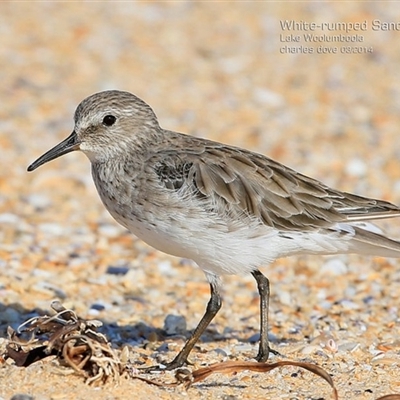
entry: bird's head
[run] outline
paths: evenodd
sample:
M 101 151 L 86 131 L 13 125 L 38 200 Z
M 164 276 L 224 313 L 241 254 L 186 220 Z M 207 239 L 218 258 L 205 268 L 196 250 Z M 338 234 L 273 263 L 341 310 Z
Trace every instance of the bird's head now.
M 144 137 L 149 138 L 160 129 L 156 116 L 150 106 L 134 95 L 128 92 L 113 90 L 96 93 L 83 100 L 76 109 L 74 117 L 75 124 L 73 132 L 65 139 L 41 156 L 28 167 L 28 171 L 32 171 L 45 163 L 75 150 L 82 150 L 92 162 L 101 162 L 126 152 L 135 145 L 139 147 Z

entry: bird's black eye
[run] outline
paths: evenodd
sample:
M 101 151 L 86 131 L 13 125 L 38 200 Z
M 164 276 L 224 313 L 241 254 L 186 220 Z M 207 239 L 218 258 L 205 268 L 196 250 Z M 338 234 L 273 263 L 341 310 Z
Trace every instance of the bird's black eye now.
M 112 115 L 106 115 L 103 119 L 102 124 L 103 122 L 103 125 L 107 126 L 111 126 L 115 123 L 116 119 L 116 117 Z

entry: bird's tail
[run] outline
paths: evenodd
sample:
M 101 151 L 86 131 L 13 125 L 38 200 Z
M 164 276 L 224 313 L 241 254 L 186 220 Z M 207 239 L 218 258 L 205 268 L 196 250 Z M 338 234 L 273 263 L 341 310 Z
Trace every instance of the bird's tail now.
M 400 242 L 386 237 L 380 233 L 358 226 L 352 225 L 355 233 L 351 241 L 349 252 L 365 255 L 395 258 L 400 258 Z

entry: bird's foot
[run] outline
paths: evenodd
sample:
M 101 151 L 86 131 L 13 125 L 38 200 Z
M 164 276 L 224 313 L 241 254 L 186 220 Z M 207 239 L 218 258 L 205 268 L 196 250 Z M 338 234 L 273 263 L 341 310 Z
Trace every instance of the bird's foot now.
M 269 356 L 271 353 L 275 355 L 283 357 L 283 355 L 277 351 L 273 349 L 268 346 L 266 349 L 264 349 L 260 347 L 257 356 L 254 358 L 259 362 L 265 362 L 268 360 Z

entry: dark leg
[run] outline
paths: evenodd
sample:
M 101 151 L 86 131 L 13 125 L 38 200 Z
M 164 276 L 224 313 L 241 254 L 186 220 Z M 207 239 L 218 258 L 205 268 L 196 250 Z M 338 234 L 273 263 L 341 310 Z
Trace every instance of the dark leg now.
M 264 362 L 268 360 L 270 350 L 268 342 L 268 319 L 269 301 L 270 289 L 269 280 L 258 270 L 254 270 L 252 274 L 256 281 L 259 294 L 260 298 L 260 339 L 258 355 L 256 357 L 257 362 Z
M 207 327 L 220 309 L 222 303 L 220 294 L 218 290 L 218 286 L 217 282 L 210 282 L 211 296 L 207 306 L 206 311 L 204 315 L 199 323 L 193 332 L 191 336 L 187 341 L 182 349 L 174 359 L 172 362 L 166 364 L 166 370 L 171 370 L 183 366 L 187 361 L 189 355 L 194 346 Z M 158 366 L 148 368 L 144 368 L 145 372 L 149 372 L 153 370 L 161 370 Z

